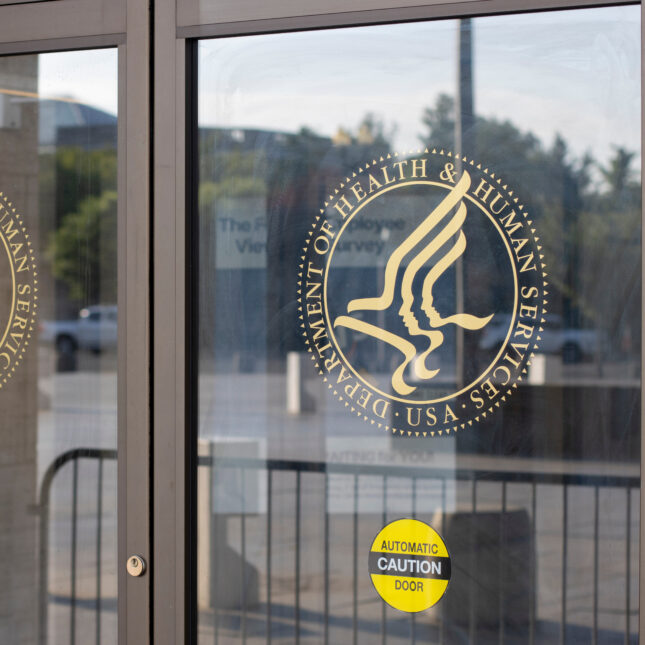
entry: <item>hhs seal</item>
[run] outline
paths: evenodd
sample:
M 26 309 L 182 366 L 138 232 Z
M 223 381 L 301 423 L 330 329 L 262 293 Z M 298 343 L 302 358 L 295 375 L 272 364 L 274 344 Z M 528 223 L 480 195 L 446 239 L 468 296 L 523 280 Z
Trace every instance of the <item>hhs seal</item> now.
M 365 164 L 336 187 L 312 223 L 298 269 L 298 296 L 302 330 L 306 347 L 328 387 L 350 412 L 380 429 L 407 436 L 435 436 L 463 430 L 491 414 L 512 395 L 536 352 L 545 321 L 547 285 L 543 254 L 531 217 L 505 180 L 475 161 L 447 152 L 427 149 L 405 157 L 395 154 Z M 493 319 L 508 326 L 505 338 L 493 352 L 481 352 L 478 342 Z
M 21 361 L 34 332 L 38 289 L 37 273 L 32 243 L 21 216 L 4 194 L 0 192 L 0 270 L 5 277 L 0 290 L 0 388 L 4 387 L 12 376 Z

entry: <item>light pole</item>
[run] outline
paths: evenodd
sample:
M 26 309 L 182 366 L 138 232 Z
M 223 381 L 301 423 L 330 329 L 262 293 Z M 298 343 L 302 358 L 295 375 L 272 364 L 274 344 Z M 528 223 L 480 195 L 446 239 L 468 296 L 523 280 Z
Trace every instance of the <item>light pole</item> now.
M 458 178 L 462 173 L 462 166 L 461 155 L 467 153 L 467 158 L 472 156 L 475 142 L 474 131 L 475 121 L 473 99 L 472 40 L 472 23 L 470 18 L 464 18 L 459 20 L 457 49 L 458 47 L 457 92 L 455 123 L 455 152 L 459 155 L 455 163 Z M 456 325 L 456 347 L 455 378 L 457 385 L 461 388 L 464 384 L 464 331 L 462 327 Z M 464 275 L 463 256 L 456 261 L 456 287 L 455 292 L 457 313 L 464 313 Z

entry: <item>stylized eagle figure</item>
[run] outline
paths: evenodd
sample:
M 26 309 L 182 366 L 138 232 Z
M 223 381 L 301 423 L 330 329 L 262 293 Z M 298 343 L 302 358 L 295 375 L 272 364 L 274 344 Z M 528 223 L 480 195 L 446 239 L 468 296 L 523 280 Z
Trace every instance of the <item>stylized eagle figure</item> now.
M 464 313 L 442 317 L 433 306 L 433 289 L 436 282 L 463 254 L 466 248 L 466 239 L 462 229 L 467 213 L 464 197 L 471 184 L 469 173 L 465 172 L 450 192 L 410 235 L 395 249 L 386 263 L 383 292 L 379 297 L 354 299 L 347 306 L 347 314 L 359 311 L 381 311 L 391 306 L 394 299 L 396 281 L 400 265 L 407 256 L 414 254 L 404 272 L 401 287 L 402 304 L 398 312 L 411 336 L 424 336 L 428 338 L 428 347 L 418 357 L 413 366 L 414 372 L 420 380 L 431 380 L 440 370 L 426 368 L 426 360 L 431 353 L 443 344 L 444 335 L 440 328 L 448 324 L 454 324 L 468 330 L 480 330 L 490 321 L 494 314 L 483 318 Z M 405 370 L 417 354 L 417 348 L 410 340 L 349 315 L 341 315 L 334 320 L 334 327 L 341 326 L 370 335 L 393 346 L 404 355 L 404 360 L 392 374 L 392 385 L 397 394 L 406 395 L 417 389 L 404 381 Z M 416 276 L 426 263 L 437 255 L 433 266 L 428 270 L 423 282 L 421 309 L 427 316 L 430 327 L 423 329 L 412 310 L 414 300 L 413 283 Z M 448 218 L 455 208 L 454 214 Z M 433 232 L 434 236 L 427 240 Z

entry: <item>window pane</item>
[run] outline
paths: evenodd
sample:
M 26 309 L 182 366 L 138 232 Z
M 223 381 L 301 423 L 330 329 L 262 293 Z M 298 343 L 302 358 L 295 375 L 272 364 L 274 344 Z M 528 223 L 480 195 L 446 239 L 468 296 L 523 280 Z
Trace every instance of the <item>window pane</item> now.
M 116 320 L 107 320 L 101 313 L 115 311 L 116 291 L 117 50 L 102 50 L 5 57 L 0 58 L 0 334 L 0 492 L 0 641 L 8 643 L 64 643 L 79 642 L 116 643 Z
M 641 353 L 640 9 L 632 6 L 218 39 L 200 42 L 198 63 L 199 147 L 199 356 L 198 584 L 200 642 L 420 642 L 555 642 L 563 631 L 568 641 L 607 643 L 637 639 Z M 450 557 L 415 550 L 433 541 L 408 538 L 416 519 L 438 533 Z M 395 554 L 416 553 L 399 565 Z

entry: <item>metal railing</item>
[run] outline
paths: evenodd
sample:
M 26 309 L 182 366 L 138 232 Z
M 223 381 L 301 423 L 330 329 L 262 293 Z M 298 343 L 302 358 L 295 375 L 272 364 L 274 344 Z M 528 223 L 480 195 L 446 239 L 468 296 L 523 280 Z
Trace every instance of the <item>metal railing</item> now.
M 301 515 L 303 478 L 308 475 L 324 476 L 325 505 L 324 518 L 323 589 L 324 607 L 322 619 L 323 641 L 326 645 L 335 641 L 330 640 L 330 534 L 329 483 L 332 476 L 341 474 L 350 478 L 352 529 L 351 583 L 352 587 L 351 642 L 357 644 L 360 628 L 358 583 L 360 558 L 358 544 L 360 508 L 359 492 L 361 477 L 380 478 L 382 494 L 382 526 L 388 522 L 388 482 L 404 479 L 411 483 L 411 515 L 416 518 L 419 481 L 437 481 L 441 490 L 441 527 L 445 524 L 447 482 L 456 481 L 470 485 L 470 513 L 476 518 L 478 511 L 478 488 L 485 483 L 500 484 L 499 508 L 501 515 L 507 512 L 508 491 L 512 485 L 529 486 L 530 528 L 530 553 L 535 554 L 537 524 L 535 520 L 539 486 L 561 486 L 562 508 L 560 618 L 557 634 L 550 633 L 540 642 L 579 643 L 580 632 L 571 635 L 567 602 L 567 581 L 570 513 L 569 500 L 571 488 L 580 487 L 593 490 L 593 573 L 592 596 L 593 618 L 588 641 L 595 645 L 602 641 L 598 622 L 600 581 L 599 577 L 600 513 L 599 496 L 602 489 L 623 490 L 625 503 L 624 626 L 622 642 L 629 645 L 633 638 L 631 630 L 631 593 L 632 543 L 631 518 L 632 491 L 640 489 L 640 478 L 629 476 L 437 469 L 404 466 L 325 463 L 279 460 L 232 459 L 205 456 L 199 458 L 199 465 L 219 469 L 238 469 L 242 483 L 247 472 L 265 470 L 267 498 L 266 521 L 266 605 L 266 642 L 271 644 L 272 624 L 272 492 L 274 478 L 278 472 L 295 474 L 294 490 L 295 544 L 293 568 L 293 629 L 295 642 L 300 643 L 301 619 L 300 592 L 301 586 Z M 536 565 L 534 556 L 529 563 L 529 616 L 525 642 L 536 643 L 538 638 L 536 607 Z M 476 584 L 470 584 L 467 631 L 469 643 L 492 642 L 490 638 L 479 638 L 475 607 Z M 499 598 L 499 616 L 494 642 L 506 643 L 505 594 L 500 571 Z M 443 612 L 431 641 L 443 644 L 450 642 Z M 242 598 L 239 635 L 241 644 L 246 642 L 248 610 Z M 388 640 L 386 605 L 382 603 L 380 630 L 381 642 L 385 645 Z M 241 513 L 240 541 L 243 560 L 247 540 L 245 514 Z M 419 642 L 416 637 L 416 615 L 410 614 L 409 643 Z M 505 523 L 499 522 L 500 544 L 504 545 Z M 218 643 L 217 615 L 214 619 L 214 642 Z M 474 561 L 469 563 L 471 572 L 475 570 Z M 614 633 L 610 642 L 617 642 Z
M 632 642 L 631 608 L 632 560 L 637 551 L 632 543 L 632 495 L 640 490 L 640 478 L 627 476 L 437 469 L 415 467 L 251 459 L 237 459 L 199 456 L 198 467 L 218 470 L 235 469 L 244 483 L 249 472 L 265 472 L 264 544 L 265 560 L 263 619 L 265 623 L 263 642 L 272 643 L 276 610 L 273 569 L 273 531 L 275 492 L 274 487 L 278 473 L 291 473 L 294 478 L 293 495 L 294 547 L 292 566 L 293 589 L 292 628 L 296 645 L 301 641 L 303 618 L 301 591 L 302 563 L 303 481 L 310 476 L 323 477 L 324 504 L 323 517 L 323 610 L 320 619 L 323 643 L 331 643 L 330 568 L 330 478 L 345 475 L 351 482 L 348 514 L 351 519 L 351 617 L 347 626 L 353 643 L 357 643 L 365 622 L 359 615 L 359 553 L 360 485 L 363 478 L 380 478 L 382 494 L 382 525 L 388 520 L 388 492 L 394 480 L 406 480 L 410 483 L 412 517 L 417 515 L 419 482 L 434 481 L 440 489 L 442 527 L 445 521 L 447 484 L 454 481 L 470 487 L 470 512 L 475 518 L 479 510 L 479 488 L 488 482 L 500 485 L 499 512 L 503 515 L 508 512 L 509 488 L 518 484 L 529 489 L 527 512 L 530 518 L 530 552 L 535 555 L 536 545 L 538 492 L 542 486 L 561 486 L 562 516 L 560 602 L 558 631 L 543 642 L 578 642 L 575 635 L 571 639 L 567 598 L 569 548 L 572 537 L 569 533 L 570 491 L 577 486 L 593 492 L 592 621 L 584 640 L 595 645 L 603 641 L 598 619 L 600 588 L 600 491 L 623 491 L 625 507 L 624 618 L 623 642 L 628 645 Z M 75 645 L 77 626 L 77 521 L 80 459 L 94 460 L 97 465 L 95 571 L 96 597 L 94 603 L 96 645 L 101 644 L 101 526 L 103 511 L 103 462 L 116 459 L 116 451 L 79 448 L 60 455 L 47 469 L 40 489 L 40 553 L 39 644 L 47 645 L 48 608 L 51 601 L 48 581 L 50 497 L 55 475 L 71 461 L 70 579 L 69 618 L 70 644 Z M 529 616 L 526 643 L 540 643 L 536 610 L 536 558 L 532 557 L 529 563 Z M 241 491 L 239 555 L 241 566 L 246 566 L 248 548 L 246 503 L 243 482 Z M 252 610 L 248 605 L 243 584 L 239 613 L 239 629 L 236 635 L 240 643 L 246 643 L 249 637 L 248 624 Z M 499 584 L 499 616 L 495 643 L 514 642 L 506 634 L 505 591 Z M 467 631 L 469 643 L 479 642 L 474 598 L 470 596 Z M 429 642 L 448 643 L 448 627 L 443 613 Z M 388 620 L 386 607 L 383 602 L 379 625 L 369 627 L 379 633 L 383 645 L 388 641 Z M 417 618 L 412 614 L 409 619 L 409 643 L 417 643 Z M 218 611 L 216 606 L 213 612 L 213 640 L 219 642 Z M 505 522 L 500 522 L 500 545 L 505 543 Z M 610 642 L 618 642 L 614 631 Z M 85 634 L 83 643 L 91 642 Z M 471 594 L 477 593 L 471 584 Z
M 40 537 L 39 542 L 39 588 L 38 611 L 38 641 L 40 645 L 48 645 L 49 575 L 49 555 L 50 509 L 52 486 L 56 476 L 66 464 L 71 463 L 72 467 L 70 541 L 70 582 L 69 615 L 70 645 L 76 645 L 76 612 L 78 604 L 77 587 L 79 463 L 82 458 L 97 461 L 96 519 L 95 566 L 95 583 L 96 595 L 94 604 L 95 620 L 95 645 L 101 644 L 102 580 L 102 544 L 104 461 L 117 459 L 116 450 L 88 448 L 77 448 L 61 454 L 48 467 L 41 482 L 38 508 Z

